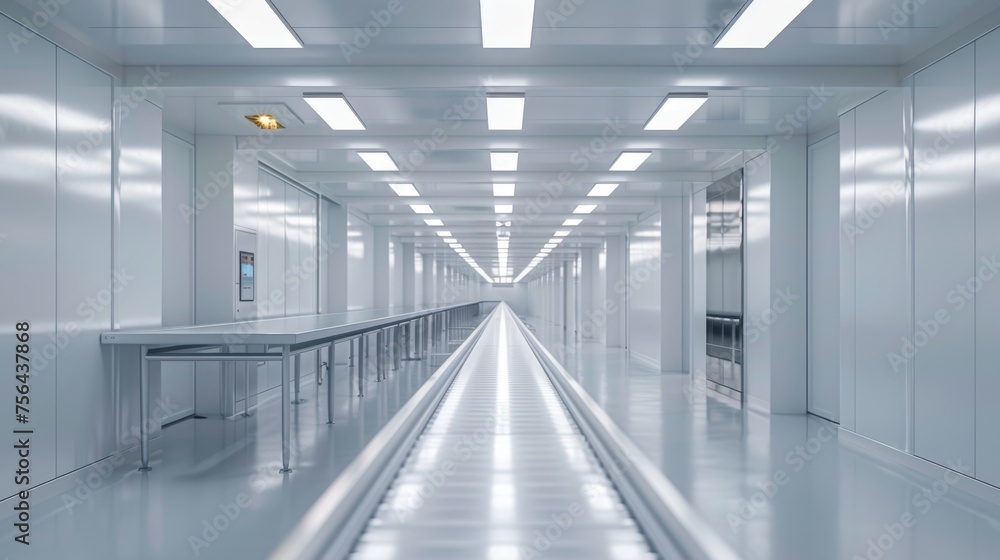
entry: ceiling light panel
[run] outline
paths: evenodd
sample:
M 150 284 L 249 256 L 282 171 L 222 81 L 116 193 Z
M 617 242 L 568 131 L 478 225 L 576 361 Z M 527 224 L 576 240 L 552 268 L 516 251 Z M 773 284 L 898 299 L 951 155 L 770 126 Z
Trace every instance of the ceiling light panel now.
M 605 197 L 610 195 L 618 188 L 619 184 L 596 184 L 587 196 L 592 197 Z
M 597 205 L 580 205 L 572 212 L 575 214 L 590 214 L 596 209 Z
M 389 185 L 392 189 L 398 196 L 405 197 L 416 197 L 420 196 L 419 193 L 412 184 L 391 184 Z
M 327 124 L 332 130 L 366 130 L 365 126 L 357 114 L 342 94 L 305 93 L 302 97 Z
M 563 226 L 570 227 L 574 227 L 579 225 L 582 223 L 582 219 L 568 219 L 564 221 Z
M 266 0 L 241 0 L 237 2 L 230 0 L 207 0 L 237 32 L 254 48 L 302 48 L 302 44 L 280 16 Z
M 495 212 L 498 214 L 509 214 L 513 213 L 513 205 L 505 204 L 496 204 L 495 207 Z
M 653 116 L 646 124 L 645 130 L 654 131 L 677 131 L 707 102 L 708 96 L 704 92 L 695 94 L 670 94 L 661 104 Z
M 564 237 L 569 236 L 571 232 L 567 230 L 562 230 L 564 231 L 556 231 L 554 235 L 557 237 Z
M 523 118 L 525 102 L 525 94 L 493 94 L 487 96 L 487 105 L 488 129 L 493 130 L 521 130 L 523 125 Z
M 398 167 L 387 152 L 357 152 L 359 156 L 374 171 L 398 171 Z
M 426 224 L 427 225 L 433 227 L 441 227 L 444 225 L 442 221 L 438 219 L 426 219 L 424 220 Z
M 451 237 L 452 235 L 450 231 L 436 231 L 437 235 L 441 237 Z
M 519 157 L 518 152 L 491 152 L 491 170 L 495 172 L 500 172 L 517 171 Z
M 480 0 L 481 14 L 483 48 L 530 48 L 535 4 L 535 0 Z
M 635 171 L 651 156 L 652 152 L 622 152 L 612 165 L 609 171 Z
M 433 214 L 432 208 L 428 205 L 419 205 L 413 204 L 415 205 L 410 205 L 414 212 L 418 214 Z
M 753 0 L 735 19 L 715 43 L 715 48 L 736 48 L 757 49 L 766 48 L 813 0 Z
M 515 184 L 494 184 L 493 187 L 494 196 L 501 197 L 511 197 L 515 195 Z

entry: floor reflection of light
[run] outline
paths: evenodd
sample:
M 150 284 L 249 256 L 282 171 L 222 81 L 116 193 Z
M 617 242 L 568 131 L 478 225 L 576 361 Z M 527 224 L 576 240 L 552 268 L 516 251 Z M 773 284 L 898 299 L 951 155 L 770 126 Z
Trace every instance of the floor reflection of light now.
M 494 475 L 493 482 L 491 486 L 491 499 L 490 503 L 491 519 L 495 522 L 510 522 L 514 521 L 515 515 L 515 506 L 516 502 L 513 475 L 499 473 Z
M 515 560 L 522 557 L 516 545 L 491 545 L 488 554 L 489 560 Z

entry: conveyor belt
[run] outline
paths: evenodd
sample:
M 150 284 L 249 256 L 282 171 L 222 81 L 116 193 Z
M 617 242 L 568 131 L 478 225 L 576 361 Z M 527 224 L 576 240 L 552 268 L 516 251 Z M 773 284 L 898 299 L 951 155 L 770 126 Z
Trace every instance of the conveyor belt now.
M 350 557 L 360 560 L 421 559 L 514 559 L 543 557 L 547 559 L 639 559 L 656 557 L 560 398 L 507 307 L 503 306 L 482 333 L 363 533 Z

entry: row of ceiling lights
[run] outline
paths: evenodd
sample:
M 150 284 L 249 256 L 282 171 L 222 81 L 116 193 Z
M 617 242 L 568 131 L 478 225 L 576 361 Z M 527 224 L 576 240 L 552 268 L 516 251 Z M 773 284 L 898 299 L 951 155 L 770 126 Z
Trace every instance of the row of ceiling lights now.
M 745 4 L 714 43 L 715 48 L 757 49 L 767 47 L 813 0 L 754 0 Z M 207 0 L 254 48 L 302 48 L 303 44 L 288 24 L 267 0 Z M 535 10 L 535 0 L 480 0 L 483 48 L 530 48 Z
M 813 0 L 755 0 L 746 4 L 716 41 L 715 48 L 764 48 L 810 4 Z M 238 4 L 227 0 L 207 0 L 254 48 L 302 48 L 302 43 L 283 19 L 267 0 L 242 0 Z M 535 7 L 535 0 L 480 0 L 483 48 L 530 48 Z M 707 93 L 675 93 L 667 96 L 644 127 L 646 131 L 676 131 L 707 102 Z M 303 98 L 333 130 L 365 130 L 365 125 L 342 94 L 306 93 Z M 487 123 L 489 130 L 522 130 L 526 95 L 521 93 L 487 94 Z M 519 282 L 570 234 L 572 230 L 559 230 L 517 278 L 511 281 L 508 265 L 510 234 L 498 235 L 498 280 L 504 283 Z M 650 156 L 651 152 L 622 152 L 612 166 L 610 171 L 636 171 Z M 373 171 L 398 171 L 398 167 L 387 152 L 357 152 Z M 436 233 L 488 282 L 494 282 L 448 231 L 440 230 Z M 518 156 L 517 152 L 491 152 L 491 170 L 497 172 L 517 170 Z M 407 183 L 391 183 L 390 187 L 401 197 L 420 197 L 415 185 Z M 587 195 L 591 197 L 610 197 L 619 184 L 597 183 Z M 493 187 L 494 197 L 514 197 L 516 184 L 496 183 Z M 513 214 L 513 204 L 496 202 L 494 209 L 498 215 Z M 577 215 L 593 213 L 597 205 L 582 204 L 572 212 Z M 410 204 L 416 214 L 434 214 L 430 205 Z M 442 220 L 429 218 L 424 222 L 430 227 L 444 227 Z M 582 219 L 570 218 L 563 223 L 565 228 L 581 224 Z

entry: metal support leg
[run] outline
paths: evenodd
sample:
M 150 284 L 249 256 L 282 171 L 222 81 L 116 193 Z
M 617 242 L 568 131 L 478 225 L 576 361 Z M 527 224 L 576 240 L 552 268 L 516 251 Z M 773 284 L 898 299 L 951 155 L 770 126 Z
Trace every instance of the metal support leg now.
M 294 376 L 294 399 L 290 402 L 297 405 L 303 403 L 305 400 L 300 398 L 301 372 L 302 354 L 294 356 L 295 363 Z
M 364 387 L 365 371 L 367 364 L 365 357 L 366 350 L 365 345 L 365 336 L 363 333 L 358 339 L 358 354 L 359 358 L 358 369 L 358 382 L 359 392 L 358 397 L 364 397 Z
M 355 339 L 348 340 L 349 346 L 349 367 L 355 367 Z
M 290 417 L 289 388 L 291 372 L 291 356 L 289 346 L 285 345 L 282 349 L 281 407 L 282 450 L 282 466 L 281 473 L 288 473 L 292 472 L 290 468 Z
M 434 351 L 433 346 L 434 338 L 431 334 L 431 319 L 429 316 L 423 318 L 424 324 L 424 345 L 424 355 L 426 358 L 430 358 L 433 351 Z
M 328 415 L 328 419 L 327 424 L 331 425 L 334 424 L 334 375 L 335 353 L 335 343 L 331 343 L 327 350 L 327 362 L 329 366 L 327 381 Z
M 250 416 L 248 408 L 249 398 L 250 384 L 249 380 L 250 378 L 251 364 L 253 367 L 257 367 L 257 362 L 246 362 L 245 365 L 246 365 L 244 381 L 245 381 L 244 410 L 242 416 L 245 418 L 249 418 Z
M 376 334 L 376 370 L 377 382 L 382 382 L 382 377 L 384 345 L 384 329 L 379 329 Z
M 394 370 L 398 370 L 401 368 L 402 354 L 402 345 L 401 328 L 397 326 L 393 328 L 394 338 Z
M 141 466 L 139 471 L 146 472 L 150 471 L 149 462 L 149 425 L 150 419 L 149 400 L 150 398 L 149 393 L 150 389 L 149 384 L 149 365 L 147 359 L 148 346 L 142 345 L 140 348 L 140 452 Z

